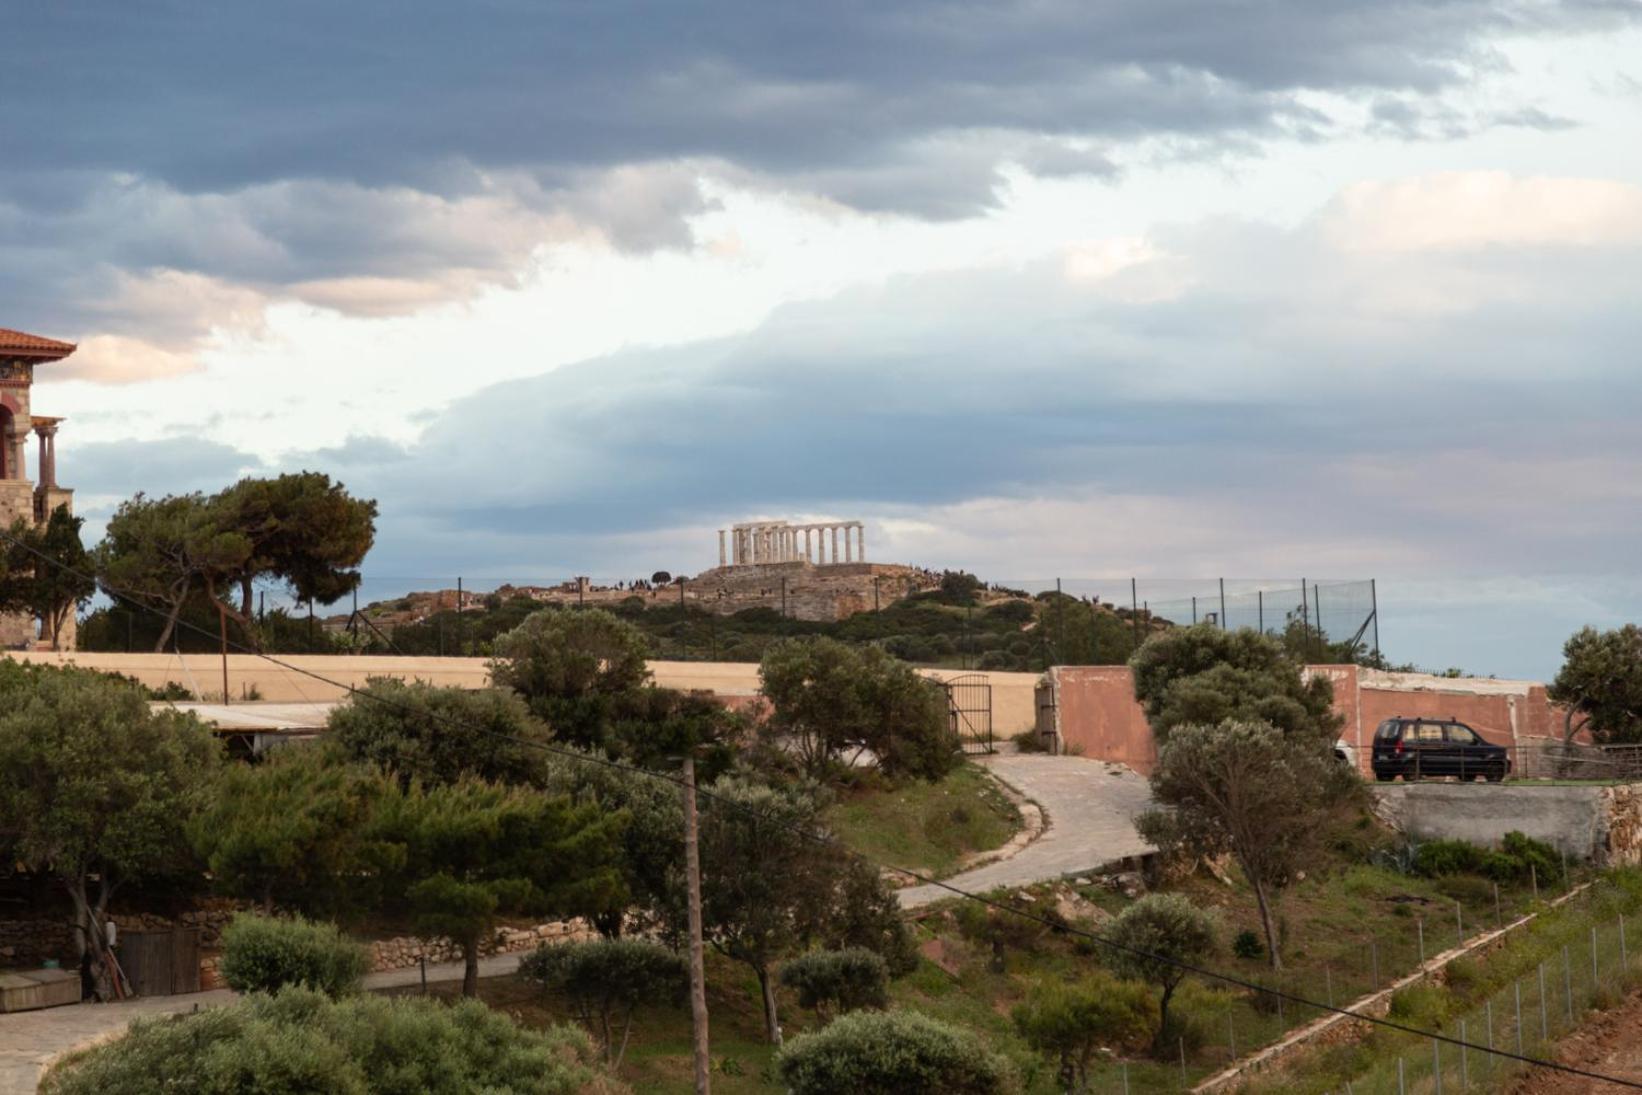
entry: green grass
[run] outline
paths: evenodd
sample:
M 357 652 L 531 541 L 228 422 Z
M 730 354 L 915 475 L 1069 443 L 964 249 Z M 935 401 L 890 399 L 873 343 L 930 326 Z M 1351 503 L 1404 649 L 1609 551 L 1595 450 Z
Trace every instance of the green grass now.
M 897 788 L 861 790 L 849 794 L 828 811 L 827 822 L 848 846 L 881 863 L 941 876 L 952 873 L 969 854 L 993 850 L 1006 843 L 1021 828 L 1020 814 L 989 776 L 976 765 L 967 763 L 938 783 L 913 782 Z

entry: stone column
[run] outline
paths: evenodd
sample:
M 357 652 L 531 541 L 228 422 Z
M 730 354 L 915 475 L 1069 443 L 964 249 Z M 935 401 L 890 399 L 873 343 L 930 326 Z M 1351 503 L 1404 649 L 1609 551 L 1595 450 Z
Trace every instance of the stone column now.
M 858 561 L 865 562 L 864 533 L 864 524 L 857 527 L 858 550 Z
M 803 557 L 806 561 L 812 561 L 812 541 L 811 530 L 808 526 L 803 529 L 804 536 Z
M 839 531 L 837 526 L 830 526 L 831 542 L 831 561 L 836 564 L 839 560 L 838 541 L 838 533 Z
M 718 532 L 719 567 L 723 567 L 727 564 L 726 537 L 726 531 L 721 528 Z
M 853 561 L 853 527 L 847 524 L 844 528 L 845 556 L 845 561 L 849 562 Z

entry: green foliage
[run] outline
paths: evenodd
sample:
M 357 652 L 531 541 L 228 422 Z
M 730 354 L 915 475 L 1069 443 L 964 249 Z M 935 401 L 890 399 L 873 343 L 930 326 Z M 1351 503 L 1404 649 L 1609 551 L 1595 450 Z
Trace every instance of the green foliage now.
M 541 781 L 546 755 L 533 745 L 547 744 L 552 738 L 546 726 L 531 715 L 524 702 L 513 693 L 499 689 L 474 690 L 375 677 L 347 703 L 334 709 L 329 716 L 327 739 L 349 760 L 369 763 L 395 773 L 403 783 L 448 784 L 467 776 L 498 783 L 529 784 Z
M 40 1089 L 46 1095 L 206 1095 L 224 1092 L 280 1093 L 466 1095 L 475 1092 L 529 1092 L 541 1095 L 613 1095 L 628 1090 L 599 1067 L 592 1047 L 582 1033 L 566 1026 L 531 1032 L 474 1000 L 451 1006 L 423 998 L 358 995 L 336 1000 L 303 989 L 287 989 L 275 996 L 257 995 L 230 1005 L 173 1017 L 137 1020 L 125 1035 L 65 1059 L 47 1076 Z
M 1017 753 L 1039 753 L 1046 752 L 1048 747 L 1044 739 L 1035 728 L 1020 731 L 1009 739 L 1015 744 Z
M 1043 915 L 1033 910 L 1025 910 L 1031 915 L 1020 915 L 1008 910 L 1014 906 L 1014 899 L 1007 889 L 998 889 L 986 894 L 987 902 L 964 902 L 956 907 L 955 918 L 960 934 L 967 939 L 988 946 L 991 952 L 991 969 L 1000 973 L 1007 968 L 1007 954 L 1010 950 L 1028 952 L 1037 948 L 1051 930 Z
M 1449 1016 L 1453 999 L 1450 993 L 1440 985 L 1424 981 L 1398 989 L 1393 993 L 1388 1010 L 1388 1017 L 1403 1024 L 1425 1029 L 1440 1029 Z
M 308 921 L 300 917 L 289 919 L 239 914 L 224 929 L 221 973 L 228 986 L 238 993 L 273 992 L 293 984 L 337 997 L 357 991 L 371 966 L 368 949 L 342 936 L 333 924 Z
M 717 950 L 752 969 L 761 987 L 768 1040 L 779 1045 L 780 1035 L 773 972 L 777 962 L 817 941 L 833 947 L 865 946 L 883 955 L 893 970 L 916 961 L 894 897 L 868 865 L 856 862 L 829 840 L 820 820 L 821 802 L 802 788 L 775 788 L 728 776 L 716 784 L 701 813 L 700 842 L 704 938 Z M 676 876 L 666 916 L 674 933 L 684 930 L 683 881 Z
M 99 581 L 112 596 L 130 596 L 149 606 L 164 606 L 167 618 L 153 649 L 164 652 L 179 616 L 189 601 L 232 583 L 251 559 L 252 545 L 247 537 L 225 521 L 222 508 L 212 499 L 198 492 L 151 499 L 140 493 L 120 505 L 108 523 L 105 537 L 94 552 Z
M 1190 855 L 1232 854 L 1255 890 L 1273 968 L 1282 966 L 1272 901 L 1326 844 L 1328 832 L 1345 813 L 1357 810 L 1363 793 L 1358 779 L 1335 760 L 1328 742 L 1309 735 L 1286 733 L 1265 723 L 1228 721 L 1214 726 L 1179 725 L 1161 745 L 1158 762 L 1150 781 L 1156 807 L 1137 820 L 1141 833 L 1161 847 Z
M 1595 740 L 1604 743 L 1642 743 L 1642 629 L 1632 623 L 1616 629 L 1601 632 L 1586 626 L 1569 638 L 1563 647 L 1565 662 L 1548 688 L 1549 698 L 1568 707 L 1565 732 L 1570 739 L 1581 728 L 1588 729 Z
M 411 926 L 420 934 L 448 936 L 462 949 L 465 963 L 464 994 L 476 993 L 478 945 L 502 914 L 525 914 L 565 918 L 619 908 L 625 898 L 616 864 L 624 815 L 604 813 L 593 805 L 514 788 L 467 780 L 424 788 L 414 783 L 401 795 L 385 799 L 370 822 L 371 837 L 403 848 L 403 860 L 386 875 L 378 895 L 380 913 L 409 909 Z
M 1536 876 L 1541 884 L 1560 884 L 1563 880 L 1561 856 L 1549 844 L 1533 839 L 1517 830 L 1506 833 L 1498 850 L 1491 850 L 1460 840 L 1433 840 L 1411 846 L 1412 860 L 1409 873 L 1429 878 L 1443 878 L 1456 875 L 1479 874 L 1499 883 L 1525 883 Z
M 276 895 L 283 905 L 311 912 L 333 912 L 348 906 L 352 895 L 349 884 L 369 868 L 393 859 L 395 849 L 367 838 L 366 826 L 382 799 L 398 792 L 387 776 L 361 766 L 341 763 L 329 743 L 280 746 L 258 763 L 227 765 L 215 795 L 188 823 L 188 833 L 196 851 L 204 860 L 220 893 L 260 901 L 266 911 L 272 908 Z
M 1182 894 L 1149 894 L 1124 909 L 1106 931 L 1106 937 L 1117 946 L 1109 952 L 1108 962 L 1119 975 L 1154 984 L 1160 989 L 1158 1044 L 1169 1029 L 1169 1007 L 1172 995 L 1187 974 L 1180 964 L 1200 964 L 1216 952 L 1216 925 L 1212 917 Z
M 1252 930 L 1244 929 L 1235 936 L 1232 946 L 1233 953 L 1236 957 L 1244 959 L 1257 959 L 1263 956 L 1265 951 L 1258 934 Z
M 638 940 L 601 940 L 543 946 L 521 959 L 520 972 L 524 978 L 568 999 L 581 1021 L 600 1039 L 608 1063 L 620 1067 L 631 1031 L 633 1013 L 640 1005 L 679 1000 L 688 981 L 685 960 L 673 951 L 656 943 Z M 617 1021 L 620 1025 L 619 1042 L 614 1029 Z
M 1332 743 L 1343 721 L 1332 709 L 1332 686 L 1325 677 L 1303 678 L 1301 662 L 1289 657 L 1279 642 L 1250 628 L 1227 632 L 1211 624 L 1162 631 L 1148 639 L 1131 659 L 1136 697 L 1143 705 L 1155 737 L 1162 744 L 1177 727 L 1188 725 L 1217 725 L 1228 720 L 1266 723 L 1287 734 Z
M 617 699 L 640 688 L 648 680 L 646 638 L 637 628 L 606 611 L 548 608 L 537 612 L 495 640 L 491 669 L 494 682 L 523 696 L 532 713 L 546 722 L 558 739 L 586 747 L 603 747 L 607 742 Z
M 942 600 L 946 603 L 957 605 L 968 605 L 974 603 L 977 595 L 983 588 L 983 584 L 975 575 L 962 571 L 946 571 L 941 577 L 938 588 Z
M 94 565 L 79 536 L 84 519 L 71 515 L 66 506 L 57 506 L 43 528 L 21 518 L 10 529 L 11 542 L 4 553 L 0 589 L 0 605 L 4 610 L 26 613 L 42 621 L 42 634 L 55 650 L 62 649 L 60 638 L 63 626 L 77 609 L 85 606 L 95 592 Z
M 1099 973 L 1076 982 L 1048 981 L 1035 984 L 1024 1001 L 1010 1013 L 1016 1030 L 1028 1045 L 1057 1064 L 1061 1089 L 1070 1092 L 1091 1091 L 1089 1071 L 1100 1048 L 1130 1046 L 1145 1036 L 1152 1025 L 1154 1009 L 1148 990 L 1139 983 L 1117 980 Z
M 780 980 L 782 985 L 796 992 L 801 1006 L 812 1010 L 823 1023 L 832 1016 L 866 1008 L 885 1008 L 888 1003 L 888 967 L 882 956 L 864 948 L 855 947 L 832 951 L 813 951 L 788 961 L 781 967 Z
M 91 671 L 29 666 L 0 660 L 0 832 L 6 833 L 9 854 L 28 869 L 56 876 L 74 902 L 76 931 L 100 930 L 102 912 L 112 892 L 129 881 L 181 875 L 196 866 L 183 822 L 210 802 L 220 763 L 221 748 L 207 728 L 191 715 L 152 710 L 140 691 Z M 98 885 L 95 897 L 88 890 L 93 878 Z
M 215 498 L 224 523 L 246 538 L 251 550 L 242 573 L 235 576 L 242 588 L 241 615 L 248 624 L 252 611 L 252 586 L 259 577 L 282 581 L 298 600 L 331 604 L 358 588 L 361 578 L 358 568 L 374 543 L 376 502 L 353 498 L 342 485 L 323 473 L 305 471 L 268 478 L 244 478 Z
M 835 1095 L 840 1092 L 867 1095 L 1000 1095 L 1018 1090 L 1006 1061 L 987 1050 L 973 1034 L 911 1011 L 859 1012 L 842 1017 L 823 1030 L 798 1037 L 776 1058 L 776 1072 L 791 1095 Z
M 832 774 L 845 750 L 863 746 L 877 756 L 879 767 L 887 776 L 938 779 L 962 762 L 950 725 L 947 700 L 939 686 L 919 676 L 911 667 L 875 647 L 852 647 L 833 639 L 783 640 L 768 651 L 760 665 L 761 690 L 771 705 L 770 727 L 774 733 L 791 737 L 807 772 L 817 778 Z

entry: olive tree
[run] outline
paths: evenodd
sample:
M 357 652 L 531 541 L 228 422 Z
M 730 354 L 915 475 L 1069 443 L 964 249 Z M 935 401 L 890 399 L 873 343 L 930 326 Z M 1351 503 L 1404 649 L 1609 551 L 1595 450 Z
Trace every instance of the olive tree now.
M 1216 926 L 1211 915 L 1180 894 L 1150 894 L 1124 909 L 1110 926 L 1104 936 L 1113 946 L 1108 962 L 1119 975 L 1147 982 L 1159 988 L 1159 1015 L 1153 1048 L 1166 1046 L 1171 1030 L 1169 1012 L 1170 1000 L 1187 973 L 1186 965 L 1196 964 L 1212 955 L 1216 946 Z
M 650 677 L 646 667 L 647 641 L 641 630 L 603 609 L 546 608 L 531 615 L 513 629 L 497 637 L 490 666 L 494 682 L 519 694 L 535 715 L 550 725 L 556 738 L 586 747 L 604 747 L 618 700 L 644 685 Z
M 761 692 L 771 704 L 770 729 L 789 740 L 806 771 L 813 777 L 826 777 L 850 749 L 869 749 L 886 775 L 938 779 L 962 762 L 956 738 L 951 733 L 947 700 L 939 685 L 920 676 L 912 667 L 875 646 L 857 647 L 828 638 L 785 639 L 770 646 L 760 665 Z
M 1142 704 L 1155 739 L 1162 744 L 1179 725 L 1215 725 L 1228 720 L 1265 722 L 1281 731 L 1306 738 L 1332 741 L 1343 723 L 1333 709 L 1332 685 L 1324 676 L 1305 677 L 1303 664 L 1288 656 L 1280 642 L 1253 629 L 1227 631 L 1211 624 L 1165 630 L 1149 638 L 1130 659 L 1136 699 Z
M 1580 730 L 1588 730 L 1596 741 L 1604 743 L 1634 743 L 1642 741 L 1642 628 L 1629 624 L 1603 632 L 1587 626 L 1569 638 L 1563 648 L 1565 662 L 1548 688 L 1549 698 L 1565 707 L 1564 736 L 1569 743 Z
M 531 1031 L 476 1000 L 450 1005 L 427 997 L 357 994 L 335 999 L 295 986 L 274 995 L 257 994 L 228 1005 L 181 1015 L 136 1020 L 125 1034 L 63 1058 L 41 1082 L 43 1095 L 211 1095 L 222 1092 L 319 1092 L 359 1094 L 378 1091 L 416 1092 L 420 1095 L 469 1095 L 474 1092 L 532 1092 L 544 1095 L 619 1095 L 630 1090 L 602 1069 L 585 1034 L 569 1025 Z
M 777 1056 L 774 1069 L 790 1095 L 834 1095 L 844 1091 L 856 1095 L 913 1095 L 919 1093 L 950 1095 L 1007 1095 L 1019 1089 L 1007 1060 L 989 1050 L 975 1034 L 912 1011 L 862 1012 L 846 1015 L 821 1030 L 799 1036 Z
M 1210 856 L 1230 853 L 1248 880 L 1256 899 L 1273 969 L 1281 967 L 1274 907 L 1282 892 L 1321 847 L 1334 816 L 1359 804 L 1363 792 L 1358 779 L 1334 758 L 1327 742 L 1303 735 L 1289 734 L 1261 722 L 1227 721 L 1214 726 L 1179 725 L 1160 746 L 1158 761 L 1150 782 L 1155 807 L 1136 820 L 1140 833 L 1162 848 L 1184 854 Z
M 606 1062 L 619 1069 L 628 1044 L 635 1010 L 640 1006 L 680 1001 L 688 977 L 685 961 L 678 953 L 657 943 L 633 939 L 602 940 L 543 945 L 521 960 L 520 973 L 524 979 L 568 999 L 583 1024 L 594 1031 L 603 1048 Z M 616 1033 L 616 1023 L 620 1025 L 619 1042 Z
M 130 881 L 183 874 L 196 866 L 184 822 L 210 800 L 219 771 L 221 748 L 208 729 L 191 715 L 154 709 L 134 685 L 90 671 L 29 666 L 0 660 L 0 832 L 5 834 L 11 854 L 27 868 L 56 878 L 73 903 L 75 936 L 81 952 L 104 931 L 104 912 L 111 895 Z
M 1055 1061 L 1062 1090 L 1080 1093 L 1090 1091 L 1089 1070 L 1101 1048 L 1136 1042 L 1145 1036 L 1152 1020 L 1153 1005 L 1144 986 L 1134 982 L 1119 981 L 1099 972 L 1076 981 L 1046 981 L 1035 984 L 1023 1002 L 1010 1013 L 1017 1033 L 1033 1050 Z

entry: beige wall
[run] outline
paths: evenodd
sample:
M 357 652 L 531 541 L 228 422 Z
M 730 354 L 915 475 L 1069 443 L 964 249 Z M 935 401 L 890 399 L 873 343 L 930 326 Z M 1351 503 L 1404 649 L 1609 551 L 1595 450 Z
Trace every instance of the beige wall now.
M 480 688 L 490 683 L 487 662 L 482 658 L 370 656 L 278 655 L 279 665 L 259 656 L 232 654 L 227 657 L 228 691 L 231 703 L 255 694 L 264 702 L 319 702 L 344 698 L 348 687 L 362 687 L 370 677 L 387 676 L 448 686 Z M 223 658 L 215 655 L 18 651 L 7 656 L 38 663 L 69 664 L 128 675 L 155 689 L 175 682 L 203 699 L 220 698 L 223 690 Z M 758 665 L 749 663 L 651 661 L 649 665 L 657 685 L 686 690 L 705 690 L 739 702 L 732 706 L 745 707 L 759 694 Z M 1003 738 L 1032 726 L 1034 673 L 981 672 L 992 686 L 994 734 Z M 926 676 L 943 680 L 962 675 L 960 671 L 924 670 Z

